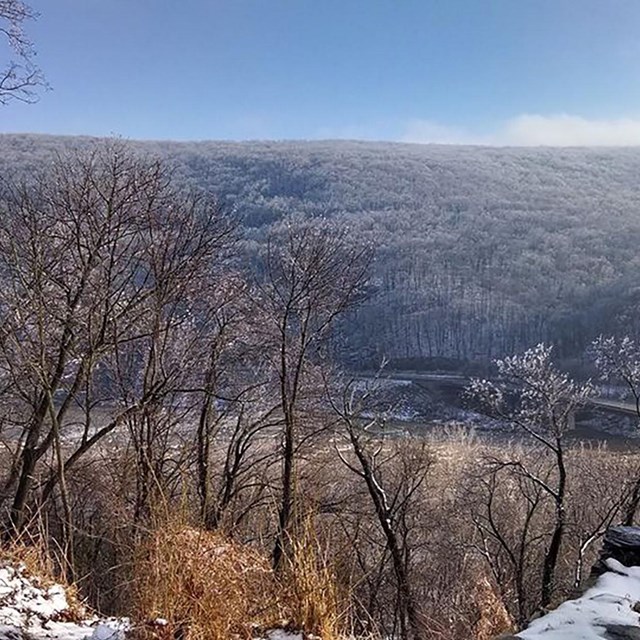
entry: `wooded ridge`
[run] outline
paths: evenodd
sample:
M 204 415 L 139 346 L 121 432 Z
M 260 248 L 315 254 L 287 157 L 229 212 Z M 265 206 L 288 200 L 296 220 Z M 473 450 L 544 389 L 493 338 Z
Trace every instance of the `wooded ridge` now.
M 636 283 L 640 270 L 637 248 L 640 238 L 640 150 L 632 148 L 504 148 L 339 141 L 306 142 L 131 142 L 135 148 L 168 161 L 179 184 L 212 194 L 245 225 L 246 247 L 262 241 L 269 226 L 290 213 L 338 218 L 350 227 L 355 237 L 368 239 L 375 245 L 376 257 L 370 300 L 344 322 L 342 352 L 354 364 L 375 364 L 383 355 L 410 366 L 438 363 L 441 357 L 458 361 L 485 360 L 524 349 L 541 341 L 554 343 L 558 357 L 579 357 L 594 336 L 624 327 L 624 334 L 638 335 L 637 310 L 640 294 Z M 94 144 L 92 138 L 33 135 L 0 135 L 0 176 L 14 178 L 42 167 L 55 155 Z

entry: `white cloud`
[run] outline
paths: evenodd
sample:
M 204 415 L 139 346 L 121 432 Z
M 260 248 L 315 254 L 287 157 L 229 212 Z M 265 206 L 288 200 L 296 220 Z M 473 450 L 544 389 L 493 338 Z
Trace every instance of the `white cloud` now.
M 501 135 L 505 140 L 505 144 L 531 145 L 568 146 L 631 146 L 640 145 L 640 119 L 627 118 L 604 120 L 587 119 L 577 116 L 565 115 L 546 116 L 525 114 L 512 119 L 507 122 Z
M 406 125 L 400 140 L 408 142 L 459 144 L 480 144 L 510 146 L 640 146 L 640 118 L 600 119 L 591 119 L 565 114 L 551 115 L 523 114 L 506 121 L 495 131 L 487 135 L 478 135 L 471 132 L 442 125 L 426 120 L 411 120 Z

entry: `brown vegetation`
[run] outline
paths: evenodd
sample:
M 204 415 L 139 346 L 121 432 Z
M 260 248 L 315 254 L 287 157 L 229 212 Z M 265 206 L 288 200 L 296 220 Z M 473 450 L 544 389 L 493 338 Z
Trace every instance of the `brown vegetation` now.
M 184 628 L 192 640 L 221 640 L 234 637 L 250 638 L 255 627 L 268 627 L 282 619 L 278 609 L 280 598 L 276 581 L 266 558 L 247 547 L 226 539 L 222 534 L 200 530 L 166 521 L 137 547 L 133 568 L 135 613 L 139 619 L 165 619 L 171 629 Z
M 134 541 L 128 504 L 132 495 L 108 485 L 124 469 L 118 458 L 92 461 L 95 476 L 103 480 L 94 486 L 95 513 L 88 524 L 78 512 L 76 566 L 80 588 L 112 613 L 135 613 L 136 620 L 161 617 L 192 628 L 197 637 L 223 638 L 231 629 L 240 636 L 272 624 L 286 624 L 329 639 L 350 633 L 375 637 L 398 632 L 400 607 L 394 571 L 384 535 L 375 516 L 375 509 L 361 480 L 335 458 L 334 444 L 328 438 L 317 444 L 313 455 L 300 461 L 299 503 L 306 512 L 295 529 L 293 549 L 277 575 L 270 567 L 271 540 L 278 523 L 275 503 L 250 504 L 250 514 L 231 534 L 185 525 L 187 511 L 197 523 L 197 501 L 189 509 L 183 489 L 165 499 L 183 514 L 178 521 L 155 520 L 146 534 Z M 424 629 L 421 637 L 448 640 L 487 638 L 514 628 L 522 616 L 531 616 L 539 606 L 545 544 L 553 527 L 553 509 L 542 504 L 530 519 L 522 552 L 523 521 L 528 517 L 530 498 L 515 476 L 492 483 L 495 461 L 535 457 L 531 445 L 515 443 L 487 444 L 461 432 L 445 437 L 385 442 L 387 487 L 408 472 L 404 463 L 408 449 L 428 447 L 431 460 L 425 482 L 399 530 L 406 550 L 407 570 Z M 577 447 L 566 451 L 570 470 L 567 527 L 556 576 L 554 603 L 573 594 L 595 557 L 599 538 L 610 519 L 616 517 L 635 476 L 637 456 L 601 448 Z M 278 470 L 258 467 L 251 473 L 272 492 L 278 487 Z M 496 535 L 488 535 L 483 525 L 491 517 L 496 525 Z M 545 461 L 537 457 L 535 469 L 544 472 Z M 509 554 L 521 551 L 522 559 L 514 563 Z M 95 569 L 109 566 L 108 574 Z M 71 480 L 70 492 L 78 490 Z

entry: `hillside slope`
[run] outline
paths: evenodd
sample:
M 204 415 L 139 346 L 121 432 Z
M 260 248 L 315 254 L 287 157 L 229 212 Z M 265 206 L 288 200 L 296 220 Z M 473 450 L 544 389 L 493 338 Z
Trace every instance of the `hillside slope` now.
M 640 149 L 524 149 L 330 141 L 322 142 L 175 143 L 171 142 L 132 142 L 147 153 L 160 155 L 174 165 L 178 181 L 214 194 L 243 220 L 249 238 L 260 239 L 270 223 L 289 213 L 338 217 L 348 223 L 358 237 L 369 238 L 377 247 L 374 285 L 376 296 L 349 320 L 344 333 L 352 358 L 376 360 L 382 353 L 397 359 L 430 358 L 483 359 L 522 349 L 542 340 L 555 342 L 562 356 L 579 355 L 592 337 L 602 331 L 638 332 L 640 216 Z M 30 173 L 44 166 L 55 153 L 92 144 L 91 139 L 25 135 L 0 135 L 0 175 L 7 176 Z

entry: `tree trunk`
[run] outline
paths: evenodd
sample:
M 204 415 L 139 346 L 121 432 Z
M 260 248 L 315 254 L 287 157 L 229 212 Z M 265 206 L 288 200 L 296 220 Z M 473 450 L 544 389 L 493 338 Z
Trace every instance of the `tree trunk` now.
M 626 510 L 623 524 L 626 526 L 633 526 L 635 518 L 640 502 L 640 477 L 639 475 L 634 484 L 633 490 Z
M 565 512 L 564 501 L 566 486 L 566 473 L 562 445 L 559 438 L 556 438 L 556 461 L 559 475 L 557 492 L 555 498 L 555 524 L 554 529 L 549 547 L 545 556 L 543 571 L 541 597 L 540 605 L 544 608 L 548 607 L 550 603 L 555 585 L 555 571 L 564 534 L 566 516 Z
M 274 569 L 279 569 L 290 540 L 290 528 L 294 504 L 294 425 L 292 412 L 288 410 L 285 413 L 285 437 L 283 457 L 283 490 L 278 521 L 278 531 L 272 557 Z
M 424 628 L 413 596 L 408 573 L 408 569 L 397 534 L 393 527 L 391 511 L 386 503 L 386 496 L 376 477 L 368 458 L 361 446 L 358 438 L 350 425 L 349 432 L 352 445 L 362 469 L 362 473 L 375 509 L 377 517 L 384 534 L 387 547 L 390 553 L 397 583 L 398 598 L 401 620 L 401 640 L 421 640 L 424 636 Z

